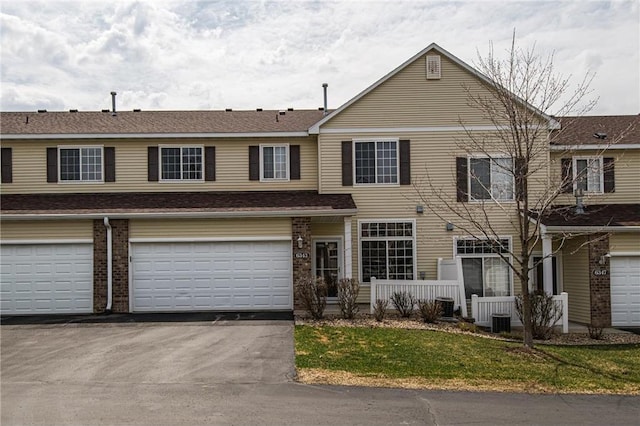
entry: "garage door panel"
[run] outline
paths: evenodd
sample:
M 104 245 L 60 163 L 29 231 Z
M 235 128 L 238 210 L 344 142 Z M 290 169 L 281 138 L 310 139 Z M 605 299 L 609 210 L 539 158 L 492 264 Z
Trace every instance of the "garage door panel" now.
M 626 256 L 624 257 L 612 257 L 610 265 L 611 273 L 611 301 L 612 325 L 617 326 L 640 326 L 640 256 Z
M 291 259 L 289 242 L 199 242 L 195 243 L 132 243 L 133 266 L 133 310 L 140 311 L 217 310 L 292 309 Z
M 2 280 L 1 306 L 3 314 L 87 313 L 93 312 L 93 250 L 91 244 L 27 244 L 1 245 L 0 275 Z

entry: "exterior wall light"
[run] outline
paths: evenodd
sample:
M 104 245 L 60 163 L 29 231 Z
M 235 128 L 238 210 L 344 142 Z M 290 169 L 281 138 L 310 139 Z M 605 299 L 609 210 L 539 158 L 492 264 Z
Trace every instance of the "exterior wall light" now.
M 453 231 L 454 229 L 454 225 L 450 222 L 449 221 L 446 225 L 446 230 L 449 231 Z
M 424 209 L 422 205 L 417 205 L 416 208 L 416 213 L 418 214 L 422 214 L 424 213 Z
M 297 245 L 299 249 L 302 249 L 303 247 L 303 238 L 299 235 L 297 239 Z

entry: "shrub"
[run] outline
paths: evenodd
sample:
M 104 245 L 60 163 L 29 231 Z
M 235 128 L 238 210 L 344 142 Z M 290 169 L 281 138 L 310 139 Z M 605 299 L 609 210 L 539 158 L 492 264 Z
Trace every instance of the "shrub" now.
M 532 334 L 534 339 L 546 340 L 550 339 L 553 333 L 553 328 L 562 315 L 562 308 L 557 306 L 552 296 L 543 291 L 537 291 L 529 294 L 531 311 L 532 327 Z M 522 294 L 515 298 L 516 311 L 520 320 L 524 325 L 523 314 L 524 304 Z
M 597 323 L 592 324 L 588 325 L 588 333 L 590 338 L 595 340 L 599 340 L 602 339 L 604 328 L 601 324 Z
M 410 292 L 403 291 L 401 292 L 394 292 L 392 296 L 391 295 L 391 300 L 395 308 L 400 314 L 403 318 L 409 318 L 413 313 L 416 300 Z
M 359 282 L 355 279 L 344 278 L 339 280 L 337 287 L 338 304 L 340 308 L 343 319 L 353 319 L 357 313 L 359 309 L 357 302 L 360 286 Z
M 458 323 L 458 327 L 461 331 L 465 331 L 469 332 L 474 333 L 478 332 L 478 327 L 476 324 L 464 321 Z
M 442 305 L 439 301 L 433 300 L 418 300 L 418 306 L 419 312 L 421 317 L 425 323 L 435 323 L 439 317 L 443 315 L 443 309 Z
M 326 307 L 328 288 L 325 281 L 322 277 L 312 278 L 314 277 L 306 277 L 298 280 L 295 287 L 296 297 L 300 302 L 303 308 L 315 319 L 322 319 Z
M 389 303 L 387 300 L 379 299 L 377 299 L 374 304 L 373 314 L 376 321 L 380 322 L 383 321 L 386 314 Z

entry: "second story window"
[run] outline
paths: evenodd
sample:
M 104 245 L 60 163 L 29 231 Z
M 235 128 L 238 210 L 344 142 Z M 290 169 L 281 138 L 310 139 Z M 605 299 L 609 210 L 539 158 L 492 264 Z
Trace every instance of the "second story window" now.
M 578 157 L 574 159 L 574 172 L 576 177 L 575 190 L 580 189 L 587 193 L 602 193 L 603 183 L 603 176 L 602 157 Z
M 500 201 L 514 200 L 514 180 L 512 170 L 512 162 L 511 158 L 495 158 L 481 157 L 481 158 L 469 158 L 470 199 L 475 200 L 489 200 L 494 199 Z
M 202 147 L 160 147 L 161 167 L 161 180 L 203 180 L 203 162 Z
M 61 182 L 100 182 L 103 178 L 103 152 L 102 147 L 82 147 L 78 148 L 59 148 L 59 177 Z
M 285 180 L 289 179 L 288 173 L 289 169 L 289 157 L 288 153 L 289 149 L 289 145 L 261 145 L 261 180 Z
M 398 142 L 394 140 L 377 140 L 375 141 L 355 141 L 355 184 L 398 184 Z

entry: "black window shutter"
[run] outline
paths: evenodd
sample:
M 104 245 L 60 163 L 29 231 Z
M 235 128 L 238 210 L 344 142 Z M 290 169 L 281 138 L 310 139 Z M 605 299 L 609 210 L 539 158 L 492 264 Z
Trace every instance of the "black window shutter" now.
M 561 158 L 561 176 L 562 180 L 561 185 L 562 185 L 561 190 L 562 193 L 573 193 L 573 162 L 571 158 Z
M 467 157 L 456 157 L 456 192 L 457 202 L 468 202 L 468 161 Z
M 205 181 L 216 181 L 216 154 L 214 146 L 205 146 Z
M 259 165 L 260 157 L 259 146 L 249 146 L 249 180 L 253 181 L 260 180 L 260 163 Z
M 301 176 L 300 168 L 300 145 L 290 145 L 289 149 L 290 161 L 290 180 L 300 180 Z
M 153 182 L 157 182 L 159 179 L 159 148 L 156 146 L 148 146 L 148 181 Z
M 516 187 L 515 193 L 517 201 L 523 201 L 524 197 L 527 192 L 527 181 L 526 176 L 527 172 L 526 167 L 526 162 L 524 158 L 520 157 L 516 157 L 514 160 L 515 182 Z
M 53 183 L 58 181 L 58 151 L 57 147 L 48 147 L 47 150 L 47 182 Z
M 116 178 L 115 169 L 115 147 L 104 147 L 104 164 L 105 168 L 104 175 L 104 182 L 115 182 Z
M 3 147 L 1 150 L 1 174 L 0 181 L 3 183 L 12 183 L 12 148 L 8 147 Z
M 352 145 L 352 141 L 342 141 L 342 186 L 353 186 L 353 174 Z
M 614 158 L 603 158 L 604 190 L 605 193 L 611 193 L 615 192 L 615 177 L 614 162 Z
M 410 185 L 411 183 L 410 155 L 410 140 L 400 140 L 399 143 L 400 174 L 400 185 Z

